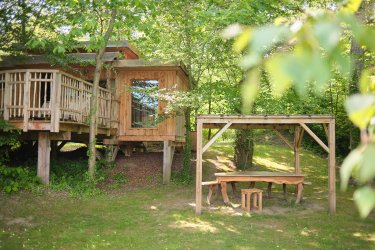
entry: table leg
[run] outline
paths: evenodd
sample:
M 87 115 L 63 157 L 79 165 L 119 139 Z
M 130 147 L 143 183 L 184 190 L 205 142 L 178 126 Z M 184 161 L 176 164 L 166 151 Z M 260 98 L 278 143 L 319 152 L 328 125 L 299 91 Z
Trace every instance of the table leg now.
M 267 190 L 268 192 L 268 198 L 271 198 L 271 196 L 272 184 L 274 183 L 270 182 L 269 181 Z
M 287 184 L 283 183 L 283 189 L 284 199 L 288 198 L 287 197 L 287 192 L 286 185 Z
M 297 204 L 301 201 L 302 197 L 303 187 L 303 183 L 299 183 L 297 186 L 297 195 L 296 204 Z
M 222 182 L 220 183 L 221 187 L 221 191 L 223 199 L 225 204 L 229 204 L 230 201 L 229 200 L 227 192 L 227 184 L 226 182 Z
M 233 195 L 236 195 L 237 190 L 236 187 L 236 182 L 231 182 L 231 184 Z

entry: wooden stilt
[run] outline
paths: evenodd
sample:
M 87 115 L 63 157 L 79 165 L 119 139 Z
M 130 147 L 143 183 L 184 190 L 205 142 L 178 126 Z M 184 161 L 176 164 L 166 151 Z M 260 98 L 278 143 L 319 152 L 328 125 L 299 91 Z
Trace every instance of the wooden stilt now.
M 163 154 L 163 184 L 167 184 L 170 182 L 171 174 L 171 169 L 173 160 L 174 152 L 174 148 L 171 141 L 164 141 Z
M 331 120 L 333 121 L 330 121 L 328 131 L 329 129 L 329 139 L 328 143 L 329 147 L 329 164 L 328 177 L 329 181 L 328 181 L 329 203 L 329 213 L 331 214 L 335 214 L 336 212 L 336 173 L 335 164 L 336 166 L 335 157 L 335 120 Z
M 49 133 L 47 132 L 39 132 L 38 137 L 38 157 L 37 174 L 41 179 L 44 184 L 48 184 L 49 182 L 50 166 L 50 142 Z

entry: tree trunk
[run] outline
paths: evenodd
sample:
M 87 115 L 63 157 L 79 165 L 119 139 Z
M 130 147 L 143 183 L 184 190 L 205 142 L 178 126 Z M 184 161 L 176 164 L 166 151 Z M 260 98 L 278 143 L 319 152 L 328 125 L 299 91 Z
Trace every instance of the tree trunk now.
M 248 169 L 252 167 L 253 153 L 253 131 L 250 129 L 238 129 L 237 131 L 236 129 L 236 134 L 234 154 L 234 161 L 237 168 L 237 169 L 244 170 Z
M 92 91 L 92 96 L 90 102 L 90 110 L 89 119 L 90 123 L 89 130 L 89 144 L 88 153 L 89 157 L 88 164 L 89 165 L 88 170 L 89 175 L 92 180 L 95 176 L 96 156 L 96 148 L 95 150 L 96 143 L 97 121 L 98 97 L 99 83 L 102 66 L 103 63 L 102 58 L 107 44 L 110 36 L 112 32 L 117 12 L 114 8 L 111 13 L 111 17 L 109 25 L 104 36 L 104 43 L 103 47 L 98 50 L 95 57 L 96 65 L 94 75 L 93 87 Z

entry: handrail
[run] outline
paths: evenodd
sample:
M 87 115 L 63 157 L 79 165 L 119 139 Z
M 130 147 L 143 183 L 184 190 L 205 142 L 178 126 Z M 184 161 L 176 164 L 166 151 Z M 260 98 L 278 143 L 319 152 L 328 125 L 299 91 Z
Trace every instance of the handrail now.
M 28 130 L 28 123 L 32 121 L 45 120 L 50 121 L 51 132 L 59 132 L 59 122 L 73 122 L 88 125 L 88 121 L 93 84 L 89 82 L 69 74 L 60 70 L 46 69 L 21 69 L 17 70 L 6 70 L 0 71 L 0 116 L 6 120 L 23 120 L 23 125 L 24 131 Z M 98 88 L 98 97 L 97 118 L 99 127 L 108 128 L 118 128 L 118 104 L 110 90 L 100 87 Z

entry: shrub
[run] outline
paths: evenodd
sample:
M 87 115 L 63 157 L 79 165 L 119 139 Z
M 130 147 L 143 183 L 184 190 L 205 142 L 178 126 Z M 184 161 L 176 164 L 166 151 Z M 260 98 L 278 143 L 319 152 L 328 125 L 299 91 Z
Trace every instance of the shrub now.
M 26 168 L 18 167 L 7 167 L 0 164 L 0 190 L 9 193 L 17 192 L 21 190 L 32 190 L 33 188 L 41 183 L 40 178 L 36 177 L 36 174 Z
M 89 176 L 87 170 L 87 161 L 83 160 L 70 161 L 58 162 L 52 162 L 51 173 L 51 178 L 50 189 L 57 191 L 63 191 L 74 197 L 89 197 L 99 195 L 103 192 L 97 187 L 98 182 L 105 180 L 106 175 L 100 164 L 97 168 L 97 170 L 94 181 Z

